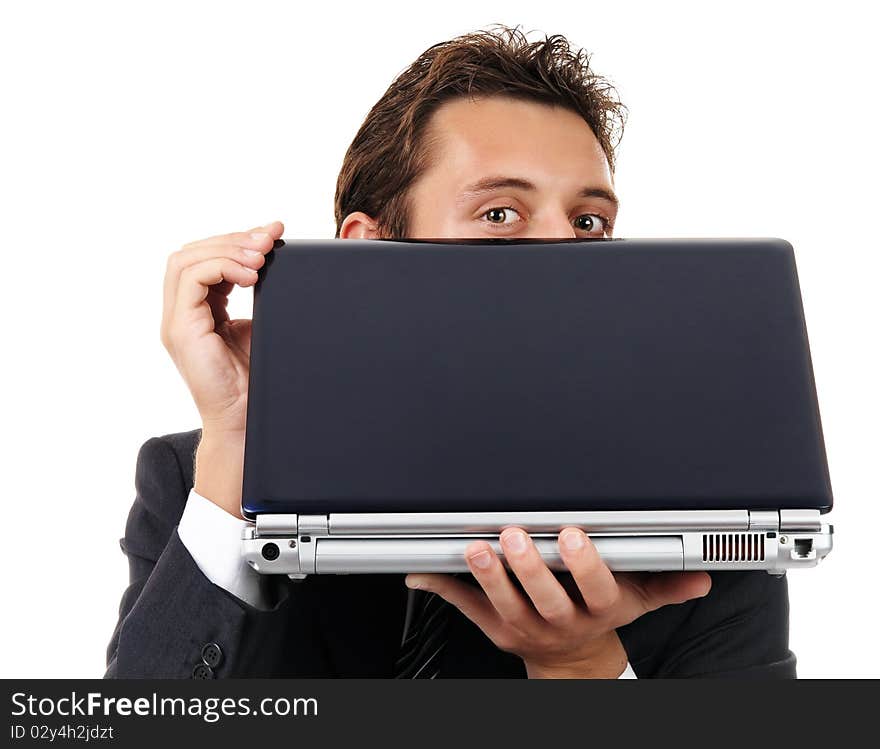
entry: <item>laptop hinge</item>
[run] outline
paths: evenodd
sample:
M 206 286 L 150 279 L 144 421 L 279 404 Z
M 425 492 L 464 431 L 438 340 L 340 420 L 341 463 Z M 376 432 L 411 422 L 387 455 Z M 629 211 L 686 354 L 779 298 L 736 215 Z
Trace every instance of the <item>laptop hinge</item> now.
M 780 526 L 779 512 L 775 510 L 749 510 L 749 530 L 778 531 Z
M 287 536 L 296 536 L 298 531 L 298 516 L 294 514 L 261 514 L 256 517 L 255 525 L 256 529 L 256 537 Z
M 798 531 L 821 532 L 822 526 L 821 513 L 817 510 L 780 510 L 780 530 L 785 531 Z
M 329 529 L 329 520 L 327 515 L 302 515 L 298 517 L 299 533 L 299 558 L 301 573 L 311 574 L 316 572 L 316 561 L 317 537 L 327 536 Z

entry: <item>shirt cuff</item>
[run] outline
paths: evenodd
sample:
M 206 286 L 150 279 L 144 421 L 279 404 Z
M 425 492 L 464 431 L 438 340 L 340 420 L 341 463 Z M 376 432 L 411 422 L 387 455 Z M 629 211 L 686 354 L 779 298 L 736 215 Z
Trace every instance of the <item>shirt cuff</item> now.
M 624 671 L 619 675 L 618 679 L 638 679 L 631 665 L 628 660 Z
M 264 594 L 262 576 L 251 568 L 244 560 L 241 552 L 242 542 L 242 531 L 249 524 L 240 518 L 234 516 L 192 489 L 189 494 L 178 527 L 178 534 L 183 544 L 203 574 L 214 584 L 255 608 L 266 610 L 270 608 Z

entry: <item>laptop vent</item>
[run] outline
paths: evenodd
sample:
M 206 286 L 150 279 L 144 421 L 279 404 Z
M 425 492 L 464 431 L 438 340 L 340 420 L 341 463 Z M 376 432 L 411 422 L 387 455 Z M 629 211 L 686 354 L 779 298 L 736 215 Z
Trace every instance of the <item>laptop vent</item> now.
M 703 547 L 702 558 L 703 562 L 741 562 L 764 561 L 765 557 L 765 533 L 728 533 L 726 534 L 704 534 L 702 539 Z

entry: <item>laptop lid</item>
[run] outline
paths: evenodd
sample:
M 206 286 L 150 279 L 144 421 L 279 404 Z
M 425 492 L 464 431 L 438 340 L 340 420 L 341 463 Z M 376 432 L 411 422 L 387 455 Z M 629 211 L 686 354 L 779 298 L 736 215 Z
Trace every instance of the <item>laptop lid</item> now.
M 697 509 L 831 509 L 832 496 L 792 245 L 780 239 L 582 239 L 561 241 L 490 239 L 486 240 L 303 240 L 278 243 L 267 259 L 255 289 L 242 507 L 247 518 L 261 513 Z

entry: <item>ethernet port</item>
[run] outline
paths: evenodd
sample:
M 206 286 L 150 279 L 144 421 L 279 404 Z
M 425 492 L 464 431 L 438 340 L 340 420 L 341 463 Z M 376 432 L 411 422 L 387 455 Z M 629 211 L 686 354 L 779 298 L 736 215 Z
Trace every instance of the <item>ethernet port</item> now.
M 813 549 L 813 539 L 809 538 L 797 538 L 794 542 L 793 556 L 797 558 L 808 558 L 812 555 Z

